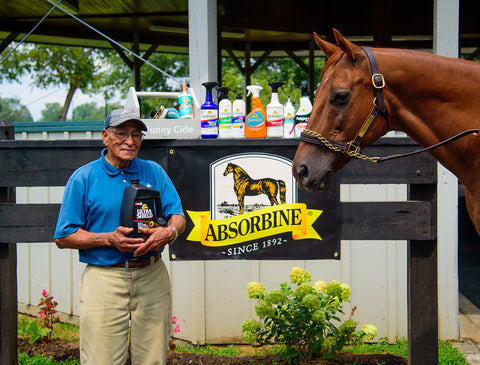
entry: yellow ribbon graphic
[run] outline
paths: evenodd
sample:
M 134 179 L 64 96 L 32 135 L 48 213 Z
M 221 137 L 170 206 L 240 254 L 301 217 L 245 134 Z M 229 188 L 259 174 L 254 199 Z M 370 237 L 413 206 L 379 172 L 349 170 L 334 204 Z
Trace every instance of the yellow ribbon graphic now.
M 202 246 L 217 247 L 232 245 L 269 236 L 272 236 L 291 231 L 293 240 L 308 239 L 306 238 L 321 240 L 322 239 L 312 226 L 312 225 L 322 213 L 322 210 L 307 209 L 306 204 L 302 203 L 292 203 L 288 204 L 277 205 L 232 217 L 215 220 L 210 220 L 210 211 L 204 211 L 198 212 L 186 210 L 194 224 L 194 227 L 187 237 L 187 240 L 201 242 Z

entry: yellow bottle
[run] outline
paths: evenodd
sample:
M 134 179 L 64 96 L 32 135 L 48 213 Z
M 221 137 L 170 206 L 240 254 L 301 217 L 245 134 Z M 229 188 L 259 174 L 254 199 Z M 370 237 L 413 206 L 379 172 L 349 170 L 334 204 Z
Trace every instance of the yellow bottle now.
M 266 114 L 259 96 L 260 90 L 264 89 L 260 86 L 256 85 L 248 85 L 247 88 L 248 92 L 247 96 L 252 94 L 252 111 L 247 115 L 245 123 L 245 138 L 266 138 L 267 134 L 266 121 Z

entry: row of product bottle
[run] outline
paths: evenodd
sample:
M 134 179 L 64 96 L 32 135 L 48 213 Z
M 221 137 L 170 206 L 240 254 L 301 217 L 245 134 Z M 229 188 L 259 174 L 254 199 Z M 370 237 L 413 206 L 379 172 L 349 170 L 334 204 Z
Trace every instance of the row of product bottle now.
M 295 109 L 289 98 L 285 106 L 278 101 L 278 89 L 285 83 L 281 82 L 269 82 L 272 89 L 271 102 L 267 105 L 265 110 L 260 99 L 261 86 L 255 85 L 247 85 L 248 95 L 252 94 L 252 111 L 245 116 L 245 104 L 240 93 L 233 103 L 227 98 L 230 88 L 218 86 L 218 82 L 206 82 L 202 84 L 206 89 L 206 98 L 205 103 L 201 105 L 201 138 L 299 138 L 308 121 L 312 108 L 306 85 L 301 87 L 302 94 L 298 111 L 295 114 Z M 218 106 L 213 102 L 212 89 L 217 88 L 219 102 Z

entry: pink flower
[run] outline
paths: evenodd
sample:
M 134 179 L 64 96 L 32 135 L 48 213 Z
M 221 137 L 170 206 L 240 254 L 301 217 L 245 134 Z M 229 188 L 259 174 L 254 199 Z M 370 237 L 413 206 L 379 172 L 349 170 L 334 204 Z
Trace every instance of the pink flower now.
M 176 324 L 177 322 L 177 317 L 173 316 L 172 320 L 172 324 Z
M 44 289 L 42 292 L 43 297 L 44 296 L 47 296 L 48 294 L 48 292 Z
M 174 333 L 176 333 L 180 332 L 179 326 L 177 325 L 174 329 Z
M 43 311 L 39 311 L 39 316 L 42 317 L 46 315 L 45 311 L 41 310 Z

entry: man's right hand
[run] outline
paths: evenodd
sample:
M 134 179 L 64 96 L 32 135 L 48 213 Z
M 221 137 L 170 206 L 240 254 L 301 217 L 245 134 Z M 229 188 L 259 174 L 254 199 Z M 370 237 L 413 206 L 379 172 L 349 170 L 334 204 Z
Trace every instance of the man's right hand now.
M 113 233 L 112 231 L 109 238 L 109 242 L 111 246 L 117 248 L 121 252 L 135 252 L 145 241 L 141 238 L 131 238 L 126 236 L 132 233 L 133 229 L 127 227 L 119 226 Z

